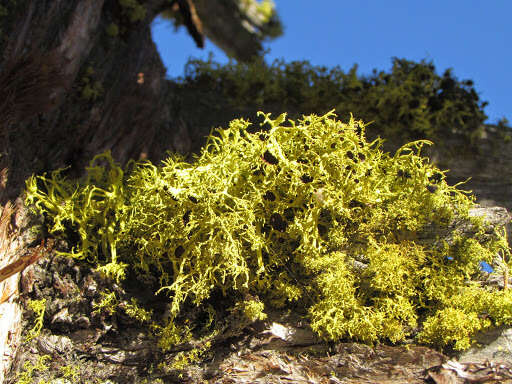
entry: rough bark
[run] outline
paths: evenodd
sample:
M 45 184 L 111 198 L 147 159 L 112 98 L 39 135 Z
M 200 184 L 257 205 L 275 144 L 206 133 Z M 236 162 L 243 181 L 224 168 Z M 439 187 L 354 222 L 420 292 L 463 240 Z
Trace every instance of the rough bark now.
M 264 29 L 264 22 L 255 11 L 253 6 L 249 6 L 246 12 L 241 12 L 239 6 L 236 2 L 223 0 L 213 2 L 209 0 L 196 0 L 195 3 L 198 15 L 203 22 L 205 34 L 210 37 L 212 41 L 224 51 L 228 56 L 246 61 L 250 60 L 260 54 L 262 50 L 261 39 Z M 233 19 L 234 14 L 241 21 L 234 23 L 225 21 Z
M 443 147 L 437 149 L 433 160 L 442 168 L 449 169 L 448 182 L 459 182 L 469 180 L 460 188 L 472 191 L 481 205 L 486 206 L 498 205 L 506 208 L 510 211 L 512 207 L 512 144 L 506 133 L 498 131 L 495 126 L 487 125 L 481 138 L 475 140 L 471 146 L 460 141 L 451 141 L 443 143 Z
M 71 166 L 71 172 L 78 173 L 94 154 L 110 149 L 121 164 L 131 158 L 146 157 L 155 160 L 161 159 L 166 150 L 173 149 L 172 142 L 180 142 L 182 121 L 175 113 L 169 81 L 165 81 L 165 70 L 151 37 L 150 24 L 161 11 L 171 6 L 167 0 L 150 0 L 143 2 L 143 13 L 139 14 L 116 0 L 31 1 L 25 0 L 10 4 L 8 19 L 3 19 L 2 28 L 4 39 L 0 41 L 0 88 L 3 138 L 1 168 L 8 168 L 7 184 L 1 200 L 13 199 L 18 195 L 28 174 Z M 237 0 L 197 1 L 197 14 L 205 25 L 205 35 L 226 48 L 236 58 L 247 59 L 260 53 L 263 22 L 240 11 Z
M 38 234 L 34 230 L 38 225 L 38 219 L 31 215 L 24 207 L 22 199 L 17 199 L 15 204 L 7 203 L 2 208 L 0 223 L 0 268 L 3 272 L 11 266 L 17 265 L 21 259 L 25 261 L 23 267 L 28 266 L 30 261 L 36 262 L 40 257 L 48 255 L 48 250 L 43 250 L 36 245 Z M 19 300 L 19 286 L 21 273 L 17 272 L 5 278 L 0 284 L 0 383 L 4 382 L 4 377 L 9 371 L 23 331 L 22 318 L 24 303 Z
M 34 70 L 20 74 L 17 81 L 23 84 L 31 84 L 48 97 L 54 94 L 57 101 L 52 110 L 32 118 L 28 113 L 4 124 L 7 137 L 3 144 L 4 155 L 2 160 L 9 173 L 4 199 L 15 197 L 29 174 L 72 164 L 83 166 L 92 153 L 112 148 L 122 160 L 128 156 L 137 156 L 152 140 L 152 120 L 146 124 L 136 124 L 148 120 L 158 105 L 159 94 L 165 72 L 150 36 L 149 25 L 152 16 L 151 11 L 158 2 L 149 2 L 147 21 L 136 24 L 121 37 L 109 39 L 105 31 L 109 18 L 122 17 L 122 12 L 112 1 L 104 5 L 104 0 L 72 1 L 24 1 L 28 11 L 20 14 L 11 22 L 9 36 L 13 37 L 4 43 L 1 68 L 5 69 L 8 63 L 18 63 L 26 55 L 35 63 L 41 65 L 41 47 L 55 55 L 61 78 L 57 82 L 64 83 L 64 87 L 57 88 L 34 80 L 39 74 Z M 137 84 L 135 75 L 139 72 L 147 72 L 145 84 Z M 94 85 L 96 81 L 97 94 L 84 94 L 86 85 Z M 13 104 L 19 104 L 23 95 L 15 94 Z M 145 101 L 141 108 L 137 97 Z

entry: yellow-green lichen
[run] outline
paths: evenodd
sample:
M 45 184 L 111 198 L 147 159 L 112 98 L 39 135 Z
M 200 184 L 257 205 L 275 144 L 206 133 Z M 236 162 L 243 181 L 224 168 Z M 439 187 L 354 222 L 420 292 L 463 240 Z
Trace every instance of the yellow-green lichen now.
M 172 346 L 189 341 L 193 337 L 190 329 L 187 325 L 181 326 L 175 325 L 174 319 L 170 319 L 164 327 L 154 324 L 152 326 L 154 333 L 159 336 L 159 340 L 158 345 L 164 352 L 169 350 Z
M 159 293 L 169 294 L 168 322 L 163 325 L 153 324 L 153 331 L 160 336 L 160 347 L 165 350 L 191 338 L 196 325 L 187 323 L 185 312 L 193 306 L 201 307 L 206 317 L 213 318 L 211 295 L 221 295 L 235 308 L 240 308 L 251 321 L 264 318 L 263 307 L 292 307 L 308 314 L 313 329 L 326 339 L 337 340 L 349 338 L 372 343 L 381 340 L 396 342 L 419 335 L 418 340 L 438 346 L 466 347 L 475 330 L 511 322 L 512 310 L 508 292 L 495 292 L 479 286 L 471 286 L 472 301 L 454 300 L 469 288 L 468 281 L 478 277 L 480 260 L 491 263 L 499 252 L 508 252 L 506 243 L 499 232 L 488 234 L 483 221 L 469 218 L 469 210 L 474 204 L 470 196 L 445 182 L 445 174 L 420 154 L 427 141 L 414 141 L 391 154 L 381 151 L 381 140 L 366 141 L 364 123 L 353 119 L 343 124 L 330 113 L 323 116 L 306 116 L 299 122 L 263 115 L 264 124 L 259 131 L 244 120 L 234 120 L 227 129 L 216 129 L 199 155 L 190 163 L 174 153 L 158 167 L 149 162 L 131 163 L 123 170 L 106 154 L 96 157 L 88 168 L 84 180 L 74 183 L 65 179 L 58 170 L 48 177 L 33 177 L 27 183 L 27 202 L 47 214 L 49 231 L 57 235 L 72 231 L 80 239 L 69 255 L 88 260 L 107 274 L 121 281 L 126 270 L 155 275 L 161 286 Z M 455 221 L 471 225 L 474 236 L 465 237 L 455 230 Z M 487 320 L 467 329 L 468 321 L 485 316 Z M 214 310 L 222 312 L 226 306 L 220 305 Z M 490 298 L 498 302 L 491 309 Z M 433 234 L 445 235 L 427 240 Z
M 176 370 L 184 370 L 192 364 L 200 362 L 209 351 L 211 347 L 211 342 L 207 342 L 200 347 L 194 348 L 189 351 L 185 351 L 177 353 L 173 360 L 171 367 Z
M 119 303 L 115 292 L 102 291 L 101 293 L 100 291 L 101 299 L 98 303 L 93 303 L 94 312 L 101 313 L 107 313 L 111 315 L 116 312 Z
M 248 300 L 237 304 L 237 310 L 241 310 L 245 317 L 251 322 L 259 320 L 263 320 L 267 318 L 267 316 L 264 312 L 264 303 L 258 300 Z
M 462 310 L 448 307 L 438 311 L 435 315 L 428 318 L 424 324 L 424 328 L 418 337 L 419 341 L 440 346 L 453 345 L 455 350 L 463 350 L 470 347 L 470 336 L 480 328 L 479 320 L 477 314 L 473 313 L 468 313 Z
M 39 372 L 39 373 L 44 372 L 49 370 L 49 366 L 45 364 L 49 360 L 51 360 L 51 356 L 47 355 L 42 355 L 38 357 L 38 361 L 34 364 L 30 361 L 26 361 L 23 366 L 23 369 L 20 373 L 17 378 L 17 384 L 33 384 L 33 379 L 34 373 Z M 39 383 L 44 384 L 46 382 L 41 380 L 37 382 Z
M 80 379 L 80 369 L 76 366 L 61 366 L 57 375 L 50 370 L 50 365 L 46 364 L 53 359 L 50 355 L 40 355 L 35 363 L 28 361 L 25 362 L 21 371 L 17 377 L 17 384 L 50 384 L 58 382 L 61 383 L 78 383 Z M 60 378 L 64 378 L 63 382 Z
M 32 310 L 35 316 L 34 325 L 28 332 L 26 339 L 28 342 L 39 335 L 43 327 L 44 321 L 44 317 L 46 306 L 46 299 L 41 299 L 39 300 L 28 300 L 27 304 L 31 311 Z
M 132 318 L 137 320 L 142 323 L 147 322 L 151 320 L 152 312 L 151 310 L 147 310 L 141 307 L 137 300 L 132 297 L 129 303 L 125 303 L 123 306 L 125 313 Z
M 262 23 L 268 23 L 275 14 L 275 3 L 271 0 L 264 0 L 260 1 L 252 0 L 242 0 L 240 3 L 243 12 L 249 12 L 254 11 L 261 19 Z
M 124 224 L 118 220 L 118 216 L 122 214 L 125 203 L 125 187 L 124 172 L 114 162 L 108 152 L 94 158 L 87 170 L 87 176 L 81 185 L 66 179 L 62 174 L 62 170 L 53 171 L 49 178 L 31 178 L 27 183 L 29 193 L 27 202 L 34 202 L 36 208 L 42 211 L 46 211 L 53 219 L 49 231 L 53 233 L 60 233 L 69 228 L 77 230 L 80 241 L 70 253 L 59 253 L 81 259 L 86 259 L 90 262 L 98 265 L 98 270 L 119 281 L 124 279 L 126 264 L 117 260 L 117 250 Z M 104 263 L 105 257 L 109 262 Z
M 74 383 L 78 383 L 80 378 L 80 370 L 78 367 L 74 366 L 61 366 L 59 370 L 61 375 L 65 378 L 70 380 Z

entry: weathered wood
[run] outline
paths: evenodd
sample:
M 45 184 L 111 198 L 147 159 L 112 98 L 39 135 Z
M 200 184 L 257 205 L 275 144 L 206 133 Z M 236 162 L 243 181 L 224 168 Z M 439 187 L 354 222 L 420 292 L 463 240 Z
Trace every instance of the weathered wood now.
M 40 245 L 36 247 L 29 250 L 28 253 L 20 257 L 15 261 L 0 269 L 0 282 L 2 282 L 8 278 L 15 274 L 23 271 L 24 269 L 38 261 L 45 253 L 47 254 L 53 246 L 54 242 L 52 238 L 45 244 L 45 240 L 42 240 Z M 5 298 L 0 299 L 0 304 L 7 300 Z
M 0 383 L 3 383 L 5 375 L 9 372 L 18 347 L 23 329 L 22 320 L 22 305 L 19 300 L 19 291 L 20 273 L 7 273 L 11 276 L 0 282 Z M 0 217 L 0 267 L 10 265 L 11 269 L 1 268 L 4 273 L 8 269 L 12 272 L 18 268 L 12 268 L 13 264 L 17 265 L 18 256 L 27 252 L 28 246 L 32 245 L 36 239 L 36 235 L 30 230 L 34 225 L 32 219 L 23 206 L 21 199 L 17 199 L 14 205 L 7 201 L 2 210 Z M 28 256 L 33 256 L 32 252 L 28 251 Z

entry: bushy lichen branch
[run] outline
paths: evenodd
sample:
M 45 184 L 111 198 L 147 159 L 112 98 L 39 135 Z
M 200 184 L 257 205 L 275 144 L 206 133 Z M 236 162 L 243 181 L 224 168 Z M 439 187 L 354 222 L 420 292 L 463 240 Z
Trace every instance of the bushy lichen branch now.
M 493 291 L 469 282 L 480 273 L 479 261 L 492 263 L 497 253 L 506 249 L 506 241 L 498 235 L 481 237 L 483 222 L 471 219 L 468 213 L 473 204 L 472 197 L 445 182 L 445 173 L 432 165 L 420 152 L 429 141 L 416 141 L 403 146 L 393 155 L 381 151 L 381 140 L 366 141 L 364 123 L 352 119 L 344 125 L 330 112 L 323 116 L 307 116 L 297 122 L 263 115 L 264 125 L 257 131 L 245 120 L 234 120 L 228 128 L 214 131 L 199 156 L 191 163 L 173 154 L 159 166 L 146 162 L 130 164 L 125 173 L 106 153 L 94 159 L 84 180 L 78 184 L 68 181 L 57 171 L 49 177 L 34 177 L 28 181 L 28 201 L 49 217 L 49 231 L 55 234 L 72 232 L 80 238 L 70 255 L 89 260 L 109 275 L 121 280 L 127 267 L 141 274 L 155 274 L 170 299 L 168 324 L 154 329 L 162 336 L 162 349 L 191 336 L 189 326 L 181 323 L 180 317 L 189 305 L 203 306 L 211 318 L 209 298 L 214 292 L 223 294 L 252 321 L 265 318 L 265 307 L 299 306 L 309 313 L 312 328 L 324 338 L 335 341 L 348 338 L 368 342 L 383 340 L 398 342 L 417 335 L 419 341 L 442 347 L 467 348 L 475 331 L 512 320 L 511 291 Z M 475 237 L 463 237 L 452 224 L 456 220 L 468 220 L 474 227 Z M 434 228 L 448 235 L 433 242 L 425 240 Z

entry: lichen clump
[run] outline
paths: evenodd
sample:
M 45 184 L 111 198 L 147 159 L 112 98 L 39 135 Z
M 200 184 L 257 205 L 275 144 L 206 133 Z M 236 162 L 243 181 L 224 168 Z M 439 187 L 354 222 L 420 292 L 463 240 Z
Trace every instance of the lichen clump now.
M 46 299 L 39 300 L 29 300 L 27 303 L 29 309 L 33 312 L 35 316 L 34 325 L 28 332 L 26 339 L 28 341 L 32 340 L 39 335 L 43 327 L 45 310 L 46 310 Z
M 510 321 L 512 312 L 510 291 L 494 291 L 469 282 L 480 273 L 480 261 L 491 263 L 496 253 L 506 251 L 506 241 L 497 233 L 489 235 L 483 222 L 468 217 L 473 201 L 467 194 L 446 183 L 445 172 L 435 168 L 420 152 L 427 141 L 411 142 L 392 154 L 382 152 L 380 139 L 368 143 L 365 137 L 365 124 L 352 118 L 346 125 L 329 113 L 323 116 L 307 116 L 297 122 L 287 120 L 284 114 L 274 120 L 264 114 L 264 123 L 258 128 L 243 120 L 233 120 L 228 128 L 215 130 L 199 155 L 191 163 L 173 154 L 159 166 L 146 162 L 132 162 L 123 170 L 106 154 L 97 156 L 87 169 L 86 177 L 81 182 L 70 182 L 59 170 L 46 177 L 32 177 L 27 183 L 27 202 L 46 215 L 50 233 L 75 236 L 78 240 L 69 255 L 87 260 L 112 277 L 121 281 L 128 270 L 155 276 L 170 299 L 168 324 L 160 330 L 161 335 L 174 343 L 191 334 L 179 318 L 190 306 L 200 306 L 210 318 L 213 302 L 207 302 L 213 293 L 222 294 L 252 319 L 265 319 L 265 308 L 294 308 L 308 314 L 313 329 L 327 340 L 353 339 L 368 342 L 384 341 L 399 342 L 414 336 L 421 342 L 441 347 L 467 348 L 475 331 Z M 474 236 L 467 238 L 456 232 L 453 222 L 463 220 L 473 227 Z

